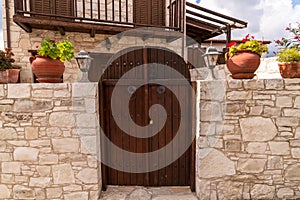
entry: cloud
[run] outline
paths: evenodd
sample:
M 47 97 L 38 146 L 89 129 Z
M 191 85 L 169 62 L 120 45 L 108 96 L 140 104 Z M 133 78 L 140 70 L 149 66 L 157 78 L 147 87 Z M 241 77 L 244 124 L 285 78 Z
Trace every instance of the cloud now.
M 236 39 L 240 39 L 244 37 L 248 33 L 255 36 L 256 39 L 261 39 L 273 41 L 287 35 L 287 32 L 285 31 L 285 27 L 292 23 L 300 22 L 300 5 L 295 5 L 295 1 L 289 0 L 239 0 L 241 1 L 233 0 L 228 0 L 224 1 L 216 0 L 201 0 L 199 5 L 226 15 L 240 19 L 244 21 L 248 22 L 248 27 L 244 29 L 240 30 L 234 30 L 232 33 L 232 37 Z M 274 43 L 270 47 L 272 52 L 274 48 Z

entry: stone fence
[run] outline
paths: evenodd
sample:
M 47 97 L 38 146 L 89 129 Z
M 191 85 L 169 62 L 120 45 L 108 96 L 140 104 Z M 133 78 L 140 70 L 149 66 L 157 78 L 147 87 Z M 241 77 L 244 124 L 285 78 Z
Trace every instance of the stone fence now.
M 261 80 L 234 80 L 198 81 L 197 111 L 196 184 L 196 191 L 199 199 L 257 199 L 300 198 L 300 79 L 273 79 Z M 97 158 L 99 146 L 98 107 L 98 88 L 97 83 L 65 83 L 61 84 L 16 84 L 0 85 L 0 199 L 37 199 L 94 200 L 98 199 L 102 186 L 100 165 Z
M 101 189 L 101 175 L 97 159 L 97 125 L 98 109 L 97 84 L 90 83 L 86 84 L 18 84 L 0 85 L 0 199 L 51 199 L 80 200 L 97 200 Z
M 200 106 L 200 133 L 197 137 L 196 169 L 197 173 L 196 181 L 197 194 L 200 199 L 271 199 L 300 198 L 300 83 L 300 79 L 270 79 L 266 80 L 234 80 L 209 82 L 205 81 L 197 82 L 201 85 Z

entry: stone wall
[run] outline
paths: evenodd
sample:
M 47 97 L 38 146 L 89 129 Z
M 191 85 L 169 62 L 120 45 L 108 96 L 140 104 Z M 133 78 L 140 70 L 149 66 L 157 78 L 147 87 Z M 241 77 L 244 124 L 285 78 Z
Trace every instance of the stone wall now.
M 97 159 L 98 151 L 98 101 L 97 84 L 88 83 L 82 84 L 18 84 L 0 85 L 0 199 L 46 199 L 85 200 L 98 199 L 101 188 L 101 175 Z
M 201 88 L 200 103 L 200 129 L 197 139 L 197 168 L 197 194 L 200 199 L 265 199 L 300 198 L 300 91 L 300 79 L 269 79 L 267 80 L 239 80 L 217 81 L 199 81 L 198 84 Z

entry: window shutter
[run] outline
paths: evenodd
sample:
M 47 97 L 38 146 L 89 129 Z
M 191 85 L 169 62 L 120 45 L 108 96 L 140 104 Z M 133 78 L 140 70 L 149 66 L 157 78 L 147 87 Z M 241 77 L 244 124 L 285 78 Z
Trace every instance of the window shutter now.
M 40 13 L 43 14 L 51 14 L 50 5 L 50 0 L 30 0 L 30 7 L 32 12 Z
M 30 5 L 32 13 L 33 12 L 44 14 L 52 14 L 66 16 L 74 16 L 74 1 L 72 0 L 30 0 Z M 61 18 L 55 18 L 58 19 L 63 19 Z M 50 18 L 48 17 L 47 17 L 45 18 Z
M 138 24 L 147 24 L 151 25 L 164 26 L 165 24 L 165 0 L 134 0 L 134 5 L 133 3 L 134 9 L 134 22 Z

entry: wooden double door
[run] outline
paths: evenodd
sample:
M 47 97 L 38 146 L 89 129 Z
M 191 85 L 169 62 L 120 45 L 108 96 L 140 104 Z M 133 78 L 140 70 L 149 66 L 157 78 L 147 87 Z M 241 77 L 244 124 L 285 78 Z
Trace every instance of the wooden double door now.
M 115 59 L 105 71 L 100 81 L 101 126 L 109 142 L 123 150 L 129 152 L 140 154 L 143 153 L 145 159 L 139 160 L 138 156 L 128 157 L 123 153 L 110 148 L 107 142 L 102 142 L 101 147 L 102 159 L 106 159 L 109 161 L 102 165 L 102 175 L 104 190 L 107 185 L 130 185 L 153 186 L 190 186 L 193 190 L 194 184 L 194 170 L 195 166 L 194 159 L 194 143 L 189 145 L 188 149 L 183 149 L 185 144 L 189 143 L 192 136 L 193 116 L 193 99 L 191 93 L 189 80 L 189 70 L 186 64 L 182 58 L 173 52 L 164 49 L 150 48 L 139 48 L 130 50 L 124 54 L 116 55 Z M 171 74 L 174 73 L 180 73 L 185 80 L 181 80 L 176 76 Z M 172 68 L 171 72 L 167 70 L 163 69 L 162 64 Z M 179 135 L 175 141 L 179 128 L 183 134 Z M 128 75 L 124 75 L 131 70 L 134 71 Z M 158 112 L 163 106 L 164 112 Z M 172 147 L 168 149 L 163 148 L 168 145 Z M 118 94 L 113 94 L 117 87 Z M 137 125 L 132 127 L 130 121 Z M 155 153 L 160 150 L 165 153 Z M 125 97 L 130 96 L 127 101 Z M 159 168 L 154 171 L 151 169 Z

